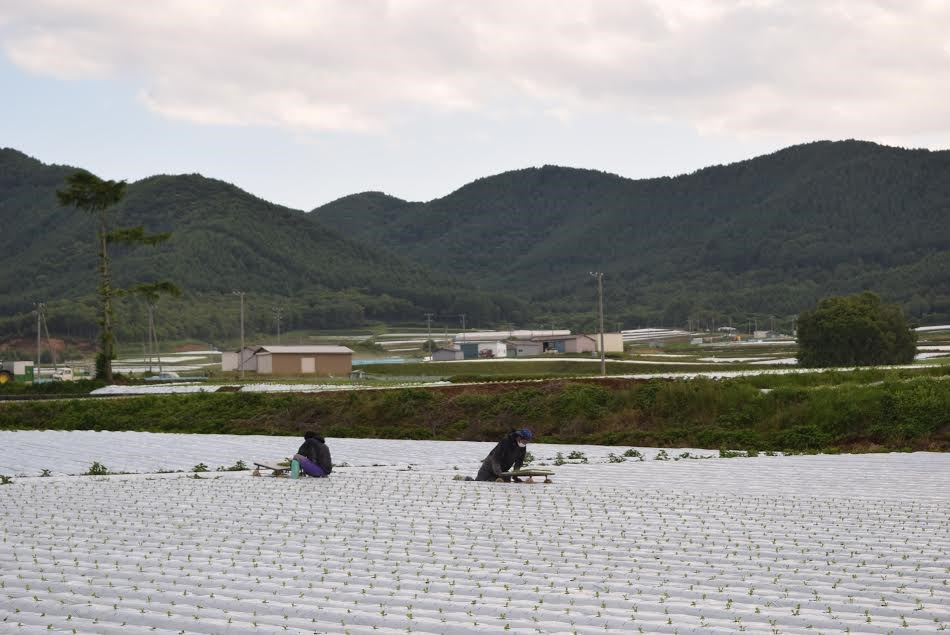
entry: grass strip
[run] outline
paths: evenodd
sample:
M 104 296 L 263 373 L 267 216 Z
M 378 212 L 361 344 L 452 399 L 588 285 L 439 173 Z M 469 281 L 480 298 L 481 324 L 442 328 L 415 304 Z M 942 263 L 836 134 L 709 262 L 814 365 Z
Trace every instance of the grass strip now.
M 155 395 L 106 400 L 66 400 L 55 402 L 11 402 L 0 405 L 0 430 L 123 430 L 162 432 L 295 435 L 314 427 L 331 437 L 463 440 L 495 440 L 512 427 L 529 426 L 546 442 L 669 447 L 695 447 L 797 452 L 950 450 L 950 381 L 928 376 L 905 379 L 895 376 L 869 384 L 841 383 L 834 388 L 787 385 L 764 391 L 748 378 L 724 380 L 559 380 L 525 384 L 493 384 L 309 394 L 253 393 Z

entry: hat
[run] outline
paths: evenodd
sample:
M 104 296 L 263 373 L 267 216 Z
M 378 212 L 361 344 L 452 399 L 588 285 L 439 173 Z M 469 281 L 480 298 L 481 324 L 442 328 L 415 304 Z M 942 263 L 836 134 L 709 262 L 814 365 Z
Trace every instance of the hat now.
M 526 428 L 515 430 L 515 434 L 525 440 L 529 441 L 533 439 L 533 434 L 531 430 Z

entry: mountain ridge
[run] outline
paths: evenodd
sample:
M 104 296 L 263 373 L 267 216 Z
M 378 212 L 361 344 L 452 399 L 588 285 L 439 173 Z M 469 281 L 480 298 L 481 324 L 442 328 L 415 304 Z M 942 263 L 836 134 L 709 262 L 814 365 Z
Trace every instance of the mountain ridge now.
M 116 225 L 144 224 L 149 231 L 172 231 L 172 240 L 160 248 L 115 252 L 119 285 L 168 279 L 185 289 L 187 300 L 162 300 L 181 323 L 164 327 L 169 334 L 215 338 L 232 336 L 232 290 L 244 290 L 252 300 L 250 326 L 265 331 L 274 305 L 287 304 L 285 327 L 322 328 L 363 324 L 368 320 L 415 321 L 432 311 L 448 321 L 465 312 L 469 325 L 561 323 L 573 329 L 593 329 L 595 290 L 589 271 L 604 272 L 607 323 L 629 327 L 661 324 L 683 326 L 690 320 L 740 321 L 754 315 L 790 318 L 825 296 L 869 290 L 903 306 L 913 320 L 932 323 L 950 318 L 950 236 L 950 151 L 908 150 L 860 141 L 817 141 L 725 165 L 713 165 L 682 175 L 635 180 L 600 170 L 544 165 L 481 177 L 429 202 L 407 201 L 376 190 L 351 194 L 306 212 L 268 202 L 228 182 L 195 174 L 155 175 L 131 182 Z M 54 194 L 75 167 L 45 164 L 13 148 L 0 150 L 0 247 L 9 259 L 0 276 L 0 335 L 29 332 L 31 303 L 47 299 L 56 308 L 55 329 L 94 332 L 95 257 L 92 220 L 77 210 L 59 207 Z M 128 316 L 140 311 L 131 300 L 125 301 Z
M 950 236 L 942 221 L 950 209 L 950 151 L 904 150 L 862 141 L 819 141 L 794 146 L 732 164 L 711 166 L 683 175 L 636 180 L 594 170 L 548 166 L 511 171 L 476 180 L 437 200 L 388 210 L 386 216 L 338 205 L 313 209 L 312 215 L 369 244 L 387 244 L 416 262 L 480 281 L 489 289 L 527 288 L 526 299 L 552 311 L 547 295 L 555 296 L 565 312 L 581 312 L 589 301 L 588 271 L 605 271 L 613 315 L 623 321 L 685 324 L 690 317 L 757 313 L 793 315 L 826 295 L 870 289 L 901 303 L 922 320 L 950 316 L 950 289 L 945 279 L 930 280 L 937 266 L 931 260 L 949 264 Z
M 235 304 L 231 292 L 239 289 L 249 296 L 249 328 L 262 330 L 273 321 L 272 306 L 284 305 L 284 328 L 328 328 L 361 325 L 367 320 L 416 320 L 435 306 L 458 311 L 485 312 L 485 319 L 517 314 L 517 303 L 501 298 L 506 310 L 487 295 L 383 249 L 359 243 L 306 217 L 305 212 L 269 203 L 225 181 L 194 175 L 155 175 L 128 184 L 126 198 L 110 213 L 115 227 L 144 225 L 148 232 L 171 232 L 171 238 L 158 248 L 112 246 L 114 280 L 118 287 L 169 279 L 185 292 L 184 299 L 162 299 L 163 309 L 178 319 L 176 324 L 165 323 L 166 332 L 174 336 L 229 337 L 234 329 L 229 315 Z M 0 335 L 18 336 L 32 329 L 30 314 L 34 301 L 50 302 L 50 329 L 81 332 L 87 338 L 95 329 L 95 222 L 87 213 L 59 206 L 54 193 L 76 168 L 48 166 L 17 151 L 0 152 L 0 221 L 4 225 L 0 246 L 8 257 L 6 267 L 0 270 L 0 287 L 8 290 L 0 300 Z M 127 314 L 142 312 L 132 297 L 119 300 Z M 132 337 L 139 326 L 119 335 Z M 121 315 L 118 322 L 132 321 Z

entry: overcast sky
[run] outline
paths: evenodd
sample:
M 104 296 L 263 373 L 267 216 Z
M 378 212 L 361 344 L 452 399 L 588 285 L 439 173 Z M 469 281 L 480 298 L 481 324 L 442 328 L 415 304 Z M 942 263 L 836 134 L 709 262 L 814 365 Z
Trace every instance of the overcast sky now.
M 415 201 L 440 197 L 474 179 L 512 169 L 550 164 L 598 169 L 634 178 L 681 174 L 712 164 L 733 162 L 815 139 L 860 138 L 899 146 L 947 149 L 950 139 L 950 1 L 938 0 L 707 0 L 1 0 L 0 5 L 0 146 L 13 147 L 42 161 L 82 166 L 105 178 L 135 180 L 154 174 L 198 173 L 228 181 L 265 199 L 306 210 L 347 194 L 374 189 Z

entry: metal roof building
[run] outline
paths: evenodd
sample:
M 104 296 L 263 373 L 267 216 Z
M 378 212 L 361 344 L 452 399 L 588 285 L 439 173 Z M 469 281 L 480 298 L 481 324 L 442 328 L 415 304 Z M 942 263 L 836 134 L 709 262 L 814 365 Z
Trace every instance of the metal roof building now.
M 349 374 L 352 369 L 352 350 L 344 346 L 327 345 L 293 346 L 267 345 L 265 346 L 246 347 L 245 352 L 251 354 L 245 356 L 244 370 L 254 370 L 259 374 L 292 375 L 310 374 L 340 376 Z M 222 370 L 237 370 L 229 365 Z

